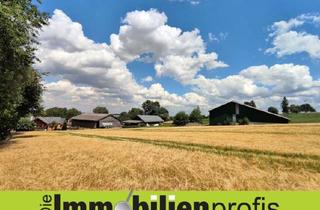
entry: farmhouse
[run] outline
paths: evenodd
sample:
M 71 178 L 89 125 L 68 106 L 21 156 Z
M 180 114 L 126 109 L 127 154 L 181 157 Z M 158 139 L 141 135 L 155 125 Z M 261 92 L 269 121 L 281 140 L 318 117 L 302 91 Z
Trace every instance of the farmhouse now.
M 70 119 L 72 127 L 91 128 L 105 128 L 122 127 L 122 123 L 121 122 L 118 118 L 111 114 L 97 114 L 91 113 L 89 114 L 82 114 L 74 117 Z
M 210 115 L 209 116 L 209 124 L 212 125 L 219 125 L 223 124 L 227 121 L 233 122 L 235 123 L 239 121 L 241 119 L 247 118 L 251 121 L 249 122 L 264 123 L 288 123 L 289 119 L 283 116 L 265 111 L 256 108 L 251 106 L 239 103 L 235 101 L 231 101 L 209 111 Z
M 58 129 L 62 128 L 63 124 L 67 121 L 63 118 L 59 117 L 37 117 L 33 120 L 36 125 L 36 128 L 39 129 L 48 129 L 48 127 L 52 124 L 56 124 Z
M 164 120 L 160 117 L 156 115 L 137 115 L 137 117 L 133 120 L 129 120 L 123 121 L 124 125 L 129 126 L 143 126 L 158 125 L 164 122 Z

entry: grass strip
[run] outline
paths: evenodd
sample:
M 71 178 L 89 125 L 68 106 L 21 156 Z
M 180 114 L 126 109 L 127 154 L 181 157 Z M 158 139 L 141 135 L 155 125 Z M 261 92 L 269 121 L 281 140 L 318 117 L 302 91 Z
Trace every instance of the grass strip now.
M 102 136 L 98 135 L 86 134 L 73 133 L 69 132 L 68 134 L 75 136 L 90 138 L 94 138 L 107 140 L 112 141 L 122 141 L 149 144 L 157 146 L 161 146 L 169 148 L 186 150 L 189 151 L 198 151 L 207 153 L 211 153 L 221 155 L 234 156 L 242 158 L 251 159 L 258 157 L 267 160 L 271 164 L 279 163 L 288 167 L 299 168 L 307 168 L 313 171 L 320 172 L 320 156 L 316 155 L 310 155 L 298 153 L 281 153 L 277 152 L 267 151 L 252 149 L 245 149 L 233 147 L 226 147 L 209 145 L 192 143 L 186 143 L 164 140 L 150 140 L 146 139 L 125 137 L 109 136 Z

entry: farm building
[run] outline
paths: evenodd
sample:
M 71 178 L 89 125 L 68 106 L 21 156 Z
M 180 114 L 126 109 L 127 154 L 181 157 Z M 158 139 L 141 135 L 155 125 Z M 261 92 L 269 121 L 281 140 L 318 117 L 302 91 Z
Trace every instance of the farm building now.
M 124 125 L 127 126 L 143 126 L 158 125 L 164 122 L 164 120 L 160 117 L 156 115 L 137 115 L 137 117 L 133 120 L 129 120 L 123 121 Z
M 36 128 L 39 129 L 48 129 L 50 125 L 55 124 L 56 124 L 57 128 L 57 129 L 61 129 L 63 125 L 66 121 L 64 118 L 58 117 L 37 117 L 33 120 L 36 125 Z
M 118 118 L 111 114 L 97 114 L 91 113 L 93 114 L 82 114 L 74 117 L 70 119 L 72 127 L 91 128 L 105 128 L 122 127 L 122 123 L 121 122 Z
M 227 122 L 232 122 L 234 123 L 239 122 L 240 119 L 249 118 L 250 122 L 259 123 L 288 123 L 289 119 L 283 116 L 255 108 L 248 105 L 242 104 L 235 101 L 231 101 L 209 111 L 209 124 L 212 125 L 221 125 L 226 123 Z

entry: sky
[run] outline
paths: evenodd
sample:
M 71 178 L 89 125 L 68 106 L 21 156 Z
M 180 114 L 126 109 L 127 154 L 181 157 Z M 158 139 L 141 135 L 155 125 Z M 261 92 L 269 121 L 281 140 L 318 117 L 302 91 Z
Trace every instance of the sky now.
M 249 0 L 139 0 L 135 1 L 123 0 L 70 0 L 66 1 L 58 0 L 52 1 L 44 0 L 39 9 L 49 14 L 49 24 L 40 31 L 38 39 L 40 44 L 36 53 L 41 62 L 35 64 L 35 68 L 42 72 L 48 73 L 44 82 L 46 89 L 43 99 L 45 107 L 74 107 L 89 113 L 96 105 L 105 106 L 113 113 L 127 111 L 132 107 L 140 107 L 144 100 L 157 100 L 173 114 L 181 110 L 189 112 L 198 105 L 205 115 L 208 110 L 231 100 L 242 101 L 254 100 L 259 108 L 266 109 L 270 106 L 280 107 L 281 100 L 285 95 L 291 104 L 310 103 L 320 111 L 320 9 L 320 1 L 267 0 L 263 1 Z

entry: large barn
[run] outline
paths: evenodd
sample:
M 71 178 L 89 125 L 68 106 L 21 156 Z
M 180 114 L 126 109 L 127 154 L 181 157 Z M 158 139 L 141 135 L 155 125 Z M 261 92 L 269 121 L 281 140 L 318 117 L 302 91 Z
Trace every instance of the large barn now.
M 82 114 L 71 118 L 71 123 L 72 127 L 89 128 L 105 128 L 122 127 L 122 123 L 121 122 L 118 118 L 111 114 L 97 114 L 93 113 L 91 114 Z
M 213 109 L 209 111 L 209 124 L 212 125 L 221 125 L 225 123 L 226 121 L 230 121 L 234 123 L 238 122 L 241 119 L 247 118 L 251 121 L 249 122 L 258 123 L 288 123 L 289 119 L 283 116 L 258 109 L 254 107 L 234 101 L 232 101 L 227 103 Z

